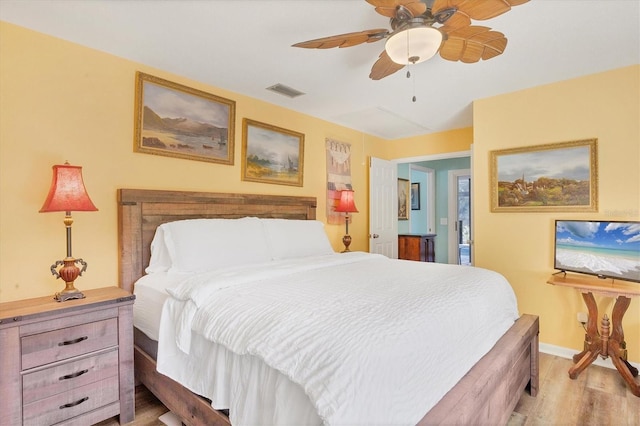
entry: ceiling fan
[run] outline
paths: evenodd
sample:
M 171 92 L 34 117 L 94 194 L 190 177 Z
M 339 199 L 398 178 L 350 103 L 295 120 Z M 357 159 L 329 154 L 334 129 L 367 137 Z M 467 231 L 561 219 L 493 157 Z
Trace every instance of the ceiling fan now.
M 515 6 L 528 2 L 528 0 L 365 0 L 375 7 L 376 12 L 390 18 L 391 30 L 383 29 L 374 29 L 337 35 L 296 43 L 293 47 L 324 49 L 336 47 L 344 48 L 386 39 L 385 48 L 373 66 L 369 77 L 374 80 L 379 80 L 401 69 L 406 65 L 419 63 L 429 59 L 439 52 L 442 59 L 472 63 L 489 59 L 502 54 L 507 44 L 507 39 L 504 34 L 484 26 L 471 25 L 471 20 L 487 20 L 505 13 Z

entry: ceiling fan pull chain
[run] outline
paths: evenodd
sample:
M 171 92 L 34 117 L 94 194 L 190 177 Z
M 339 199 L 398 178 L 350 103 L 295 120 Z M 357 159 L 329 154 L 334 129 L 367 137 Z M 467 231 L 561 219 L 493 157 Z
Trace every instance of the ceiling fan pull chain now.
M 414 75 L 412 81 L 413 89 L 413 93 L 412 102 L 416 102 L 417 99 L 415 93 L 415 77 Z M 409 69 L 410 66 L 415 64 L 410 62 L 407 66 L 407 70 L 406 77 L 408 79 L 412 77 L 412 75 Z
M 415 74 L 412 79 L 413 90 L 413 94 L 412 101 L 413 102 L 415 103 L 417 99 L 415 93 L 416 93 L 415 86 Z

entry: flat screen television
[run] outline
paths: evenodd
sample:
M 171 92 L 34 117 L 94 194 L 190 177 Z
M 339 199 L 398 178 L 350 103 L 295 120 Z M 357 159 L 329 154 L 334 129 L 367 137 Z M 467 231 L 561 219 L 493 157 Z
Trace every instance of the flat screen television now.
M 603 278 L 610 278 L 636 282 L 640 282 L 640 221 L 598 221 L 576 220 L 555 220 L 555 231 L 554 268 L 563 272 L 573 272 L 593 275 Z

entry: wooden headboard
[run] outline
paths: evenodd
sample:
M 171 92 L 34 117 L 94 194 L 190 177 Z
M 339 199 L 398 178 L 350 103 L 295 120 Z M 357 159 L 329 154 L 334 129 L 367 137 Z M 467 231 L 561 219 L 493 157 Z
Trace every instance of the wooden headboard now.
M 200 218 L 236 218 L 248 216 L 270 218 L 278 218 L 311 220 L 316 219 L 317 201 L 315 197 L 280 196 L 252 194 L 238 194 L 174 191 L 128 189 L 118 189 L 118 196 L 119 276 L 119 286 L 132 293 L 135 281 L 143 276 L 150 259 L 150 246 L 157 227 L 164 223 L 178 220 Z

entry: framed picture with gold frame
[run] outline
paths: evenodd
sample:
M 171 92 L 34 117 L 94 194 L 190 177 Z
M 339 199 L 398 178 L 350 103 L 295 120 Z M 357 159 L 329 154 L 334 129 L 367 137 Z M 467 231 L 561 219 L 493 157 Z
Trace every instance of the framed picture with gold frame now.
M 490 152 L 491 212 L 595 212 L 598 208 L 597 188 L 598 184 L 598 174 L 597 139 L 588 139 L 500 150 Z
M 233 165 L 234 157 L 235 102 L 206 92 L 137 71 L 136 76 L 134 151 L 151 154 L 194 160 Z
M 398 220 L 409 220 L 409 209 L 410 191 L 410 187 L 409 180 L 400 178 L 398 178 L 398 189 L 397 187 L 398 195 Z
M 304 138 L 304 134 L 246 118 L 243 118 L 242 158 L 242 180 L 247 181 L 295 186 L 303 186 Z

